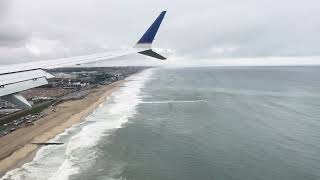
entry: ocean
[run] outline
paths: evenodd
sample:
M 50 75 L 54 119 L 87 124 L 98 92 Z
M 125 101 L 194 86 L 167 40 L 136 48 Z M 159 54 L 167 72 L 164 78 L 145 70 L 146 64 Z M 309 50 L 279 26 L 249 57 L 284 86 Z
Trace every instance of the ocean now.
M 66 143 L 61 146 L 49 146 L 41 148 L 36 155 L 34 160 L 18 168 L 7 173 L 2 179 L 33 179 L 107 180 L 111 179 L 122 180 L 162 180 L 166 179 L 179 180 L 212 179 L 223 180 L 320 180 L 320 67 L 208 67 L 206 68 L 164 68 L 148 69 L 141 73 L 128 78 L 126 85 L 112 95 L 82 123 L 73 126 L 52 140 Z

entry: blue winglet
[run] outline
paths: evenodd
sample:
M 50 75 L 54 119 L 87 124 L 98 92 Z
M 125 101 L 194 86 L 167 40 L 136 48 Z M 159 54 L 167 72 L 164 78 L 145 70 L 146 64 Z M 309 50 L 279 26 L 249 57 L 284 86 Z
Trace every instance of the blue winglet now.
M 157 18 L 145 33 L 138 42 L 137 44 L 150 44 L 152 43 L 159 28 L 166 13 L 166 11 L 163 11 Z

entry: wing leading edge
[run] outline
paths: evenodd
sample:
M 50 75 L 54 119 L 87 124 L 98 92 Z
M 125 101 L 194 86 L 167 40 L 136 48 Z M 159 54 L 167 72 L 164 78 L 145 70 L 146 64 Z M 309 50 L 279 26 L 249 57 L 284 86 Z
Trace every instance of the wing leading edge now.
M 163 11 L 157 18 L 140 39 L 136 45 L 132 49 L 124 50 L 123 49 L 115 51 L 109 52 L 90 55 L 67 58 L 63 58 L 51 60 L 33 62 L 8 65 L 0 67 L 0 97 L 19 106 L 24 109 L 32 106 L 18 93 L 21 91 L 44 85 L 48 83 L 47 79 L 52 78 L 52 75 L 43 70 L 56 68 L 71 66 L 96 62 L 110 59 L 126 55 L 137 53 L 156 58 L 161 60 L 165 60 L 166 58 L 152 50 L 151 46 L 167 11 Z

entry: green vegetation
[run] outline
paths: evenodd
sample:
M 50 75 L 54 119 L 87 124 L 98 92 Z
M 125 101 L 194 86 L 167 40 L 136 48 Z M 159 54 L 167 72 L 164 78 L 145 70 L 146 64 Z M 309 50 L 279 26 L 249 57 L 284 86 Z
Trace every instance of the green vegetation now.
M 41 112 L 45 109 L 47 108 L 55 102 L 55 100 L 51 101 L 50 101 L 38 104 L 39 105 L 36 105 L 30 109 L 24 110 L 19 111 L 11 114 L 7 116 L 0 118 L 0 125 L 2 125 L 6 123 L 8 123 L 16 119 L 18 119 L 22 117 L 26 116 L 30 114 L 34 114 L 33 115 Z

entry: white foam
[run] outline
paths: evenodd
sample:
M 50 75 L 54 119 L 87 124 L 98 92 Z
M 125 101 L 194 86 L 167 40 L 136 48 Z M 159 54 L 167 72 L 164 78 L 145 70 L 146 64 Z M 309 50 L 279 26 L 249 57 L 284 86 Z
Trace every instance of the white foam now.
M 188 103 L 203 102 L 208 102 L 205 100 L 171 100 L 167 101 L 145 101 L 140 103 L 145 104 L 160 104 L 175 103 Z
M 91 163 L 94 163 L 96 158 L 96 151 L 95 147 L 102 137 L 107 137 L 110 130 L 119 128 L 128 121 L 128 118 L 133 116 L 136 112 L 136 107 L 141 101 L 140 91 L 152 74 L 152 69 L 148 69 L 139 74 L 133 76 L 128 79 L 135 81 L 129 81 L 118 91 L 113 93 L 111 98 L 97 108 L 91 115 L 87 117 L 85 122 L 75 125 L 67 130 L 63 133 L 54 138 L 54 141 L 66 140 L 65 144 L 61 146 L 49 146 L 41 148 L 37 153 L 33 161 L 7 173 L 2 179 L 57 179 L 62 180 L 67 179 L 72 175 L 77 174 L 82 169 L 90 167 Z

